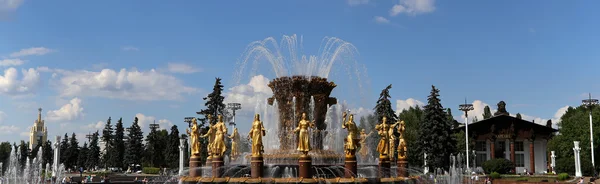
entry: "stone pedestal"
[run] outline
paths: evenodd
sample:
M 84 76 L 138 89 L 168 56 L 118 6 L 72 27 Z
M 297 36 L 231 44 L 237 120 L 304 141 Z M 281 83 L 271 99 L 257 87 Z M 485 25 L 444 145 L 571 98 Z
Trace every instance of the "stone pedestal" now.
M 356 177 L 357 171 L 357 159 L 355 155 L 349 156 L 347 155 L 345 158 L 345 171 L 344 169 L 345 176 L 343 177 L 348 178 L 352 178 Z
M 255 156 L 257 157 L 252 156 L 251 159 L 251 178 L 261 178 L 263 175 L 263 165 L 264 167 L 263 157 L 261 156 Z
M 384 155 L 379 157 L 379 177 L 381 178 L 385 178 L 390 177 L 390 161 L 388 156 L 386 155 Z
M 206 160 L 206 161 L 205 165 L 208 166 L 212 166 L 212 156 L 208 156 Z
M 408 172 L 407 170 L 408 166 L 408 162 L 406 158 L 399 158 L 397 162 L 397 176 L 400 177 L 408 177 Z
M 312 160 L 310 156 L 302 154 L 303 155 L 299 156 L 299 177 L 302 178 L 312 178 Z
M 192 155 L 190 158 L 189 169 L 189 176 L 192 177 L 201 177 L 201 157 L 196 155 Z
M 224 163 L 224 158 L 221 156 L 213 156 L 211 161 L 212 163 L 212 176 L 215 178 L 219 178 L 223 175 L 224 167 L 223 169 Z

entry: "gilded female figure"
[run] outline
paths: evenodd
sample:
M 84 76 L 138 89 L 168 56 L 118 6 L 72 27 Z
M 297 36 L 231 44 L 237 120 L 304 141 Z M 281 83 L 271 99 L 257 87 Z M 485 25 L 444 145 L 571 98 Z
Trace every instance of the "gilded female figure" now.
M 215 133 L 215 130 L 214 125 L 208 125 L 208 129 L 209 128 L 206 134 L 202 135 L 201 138 L 205 138 L 208 137 L 208 142 L 207 147 L 208 157 L 211 157 L 212 155 L 212 151 L 213 145 L 212 147 L 214 140 L 216 131 Z M 209 122 L 211 121 L 212 117 L 213 116 L 209 115 L 207 117 Z
M 406 158 L 407 150 L 406 143 L 404 139 L 405 123 L 404 121 L 400 121 L 400 125 L 398 129 L 398 130 L 400 134 L 399 138 L 398 153 L 398 159 L 402 159 Z
M 301 120 L 299 121 L 298 126 L 294 131 L 296 133 L 300 132 L 299 133 L 298 140 L 298 145 L 297 150 L 301 152 L 306 155 L 311 149 L 311 148 L 309 140 L 309 136 L 308 127 L 313 128 L 315 127 L 314 123 L 307 120 L 306 113 L 303 113 L 302 116 Z
M 230 158 L 234 159 L 233 160 L 239 155 L 238 146 L 239 148 L 240 136 L 237 128 L 234 128 L 232 135 L 228 137 L 231 139 L 231 147 Z
M 252 139 L 252 156 L 261 156 L 264 150 L 264 148 L 262 142 L 262 137 L 266 135 L 266 132 L 264 128 L 263 124 L 260 120 L 260 116 L 259 114 L 255 114 L 254 122 L 253 123 L 250 131 L 248 135 L 249 138 Z
M 375 127 L 375 128 L 380 136 L 380 140 L 377 147 L 377 150 L 380 154 L 380 156 L 387 155 L 388 155 L 389 151 L 389 138 L 390 138 L 388 133 L 389 127 L 389 125 L 387 125 L 387 118 L 385 117 L 382 118 L 382 123 L 381 123 Z
M 348 156 L 354 155 L 359 145 L 357 142 L 359 134 L 358 128 L 353 120 L 353 116 L 351 113 L 350 115 L 347 121 L 346 122 L 347 113 L 343 111 L 343 121 L 342 128 L 348 130 L 348 134 L 345 140 L 345 147 L 344 145 L 345 150 L 345 154 Z
M 186 129 L 186 131 L 190 138 L 191 148 L 192 155 L 198 156 L 199 154 L 200 156 L 200 151 L 201 147 L 199 139 L 200 135 L 199 129 L 196 118 L 193 118 L 192 123 L 191 132 L 190 129 Z
M 224 122 L 223 121 L 223 117 L 222 115 L 218 115 L 218 122 L 214 125 L 215 136 L 214 141 L 212 144 L 213 149 L 212 151 L 213 155 L 218 156 L 223 156 L 224 152 L 226 151 L 225 138 L 226 135 L 228 130 Z
M 359 154 L 363 159 L 367 157 L 369 148 L 366 141 L 369 136 L 373 133 L 372 131 L 368 134 L 366 134 L 365 129 L 362 129 L 360 135 L 360 149 Z

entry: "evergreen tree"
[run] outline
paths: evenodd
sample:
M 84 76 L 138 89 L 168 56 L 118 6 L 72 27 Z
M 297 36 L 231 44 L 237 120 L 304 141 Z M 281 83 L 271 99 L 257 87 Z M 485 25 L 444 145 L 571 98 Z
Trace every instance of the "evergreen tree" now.
M 215 78 L 215 83 L 213 87 L 213 91 L 206 97 L 203 98 L 205 105 L 206 109 L 203 109 L 199 112 L 196 113 L 199 115 L 203 115 L 203 118 L 198 118 L 199 122 L 198 126 L 201 128 L 201 133 L 203 134 L 207 132 L 208 128 L 207 123 L 211 125 L 215 124 L 217 120 L 217 116 L 220 114 L 225 114 L 227 113 L 226 109 L 226 105 L 224 103 L 224 97 L 222 94 L 224 86 L 221 83 L 221 78 Z M 202 164 L 206 161 L 205 158 L 207 158 L 208 154 L 206 149 L 201 149 L 200 154 Z M 205 138 L 200 140 L 202 146 L 208 144 L 208 139 Z M 208 121 L 208 115 L 210 115 L 214 118 Z
M 489 106 L 486 105 L 484 108 L 483 118 L 484 120 L 492 117 L 492 114 Z
M 67 156 L 68 154 L 68 162 L 64 164 L 66 168 L 71 168 L 76 169 L 78 165 L 77 164 L 79 153 L 79 143 L 76 137 L 76 133 L 72 133 L 72 135 L 70 138 L 68 150 Z
M 424 114 L 422 108 L 418 107 L 411 107 L 402 111 L 398 116 L 399 119 L 405 121 L 405 131 L 403 136 L 409 149 L 407 151 L 407 158 L 410 165 L 416 167 L 422 167 L 423 161 L 422 147 L 422 143 L 419 139 L 419 133 L 421 130 L 421 125 L 423 121 Z
M 53 153 L 52 142 L 49 140 L 47 140 L 42 146 L 42 165 L 45 167 L 46 164 L 52 164 L 53 162 Z
M 111 167 L 115 166 L 115 164 L 117 161 L 114 155 L 114 148 L 113 150 L 114 144 L 113 137 L 114 137 L 113 133 L 113 129 L 111 123 L 111 117 L 109 117 L 103 130 L 102 139 L 101 139 L 104 143 L 105 146 L 103 151 L 104 153 L 102 157 L 103 164 L 105 168 Z
M 522 115 L 519 113 L 517 113 L 516 116 L 517 119 L 522 119 Z
M 153 167 L 157 167 L 161 166 L 164 160 L 164 151 L 166 139 L 168 132 L 166 132 L 166 130 L 157 131 L 156 127 L 151 127 L 150 133 L 147 135 L 146 140 L 146 149 L 144 157 L 145 164 L 146 163 Z
M 376 105 L 374 109 L 375 110 L 375 114 L 377 117 L 379 123 L 383 117 L 387 117 L 387 123 L 392 124 L 396 122 L 397 121 L 397 117 L 392 107 L 391 101 L 389 100 L 391 97 L 389 93 L 389 91 L 392 87 L 391 83 L 384 89 L 382 91 Z
M 41 148 L 42 144 L 37 144 L 32 150 L 28 150 L 30 151 L 29 154 L 29 159 L 32 160 L 37 157 L 37 155 Z
M 456 120 L 454 118 L 451 111 L 451 108 L 447 108 L 446 110 L 448 118 L 448 121 L 451 122 L 452 128 L 453 129 L 458 128 L 459 124 L 460 123 Z
M 60 159 L 59 164 L 64 164 L 68 162 L 69 154 L 68 156 L 69 140 L 67 133 L 66 132 L 60 144 L 60 149 L 59 151 L 60 155 Z
M 424 114 L 424 120 L 421 127 L 420 140 L 423 141 L 423 150 L 427 155 L 428 164 L 433 168 L 442 168 L 447 169 L 449 165 L 449 155 L 455 151 L 455 143 L 453 138 L 452 129 L 452 123 L 448 121 L 447 114 L 444 109 L 439 98 L 439 90 L 432 86 L 432 90 L 428 98 L 428 103 L 425 107 Z
M 178 166 L 179 152 L 180 140 L 178 128 L 175 124 L 171 127 L 171 131 L 168 136 L 167 147 L 164 154 L 166 156 L 165 160 L 168 165 L 168 167 L 173 168 L 177 168 Z
M 113 166 L 124 169 L 124 166 L 122 160 L 124 159 L 125 149 L 125 143 L 124 139 L 125 137 L 124 132 L 125 130 L 122 122 L 122 118 L 120 118 L 117 123 L 116 125 L 113 144 L 114 144 L 113 155 L 114 155 L 114 159 Z
M 25 165 L 26 162 L 29 154 L 28 148 L 27 144 L 28 145 L 25 141 L 21 141 L 19 146 L 18 147 L 20 151 L 20 155 L 18 155 L 18 158 L 21 168 L 18 168 L 22 171 L 24 169 Z
M 92 137 L 91 141 L 90 142 L 89 149 L 87 155 L 87 159 L 85 162 L 85 166 L 89 169 L 94 169 L 96 165 L 97 166 L 98 166 L 100 158 L 100 149 L 98 145 L 99 133 L 97 132 L 95 132 Z
M 135 116 L 134 121 L 128 130 L 128 140 L 126 149 L 124 157 L 124 165 L 129 166 L 127 165 L 136 164 L 142 164 L 142 158 L 144 150 L 143 139 L 143 133 L 141 130 L 140 126 L 138 124 L 138 118 L 136 117 Z
M 78 155 L 77 164 L 78 167 L 81 167 L 88 168 L 83 166 L 86 166 L 86 163 L 89 149 L 87 143 L 88 142 L 84 142 L 84 144 L 82 148 L 80 150 Z
M 9 157 L 11 156 L 10 153 L 12 150 L 13 149 L 10 143 L 11 142 L 4 142 L 0 143 L 0 161 L 4 163 L 0 168 L 0 175 L 5 176 L 2 174 L 6 173 L 6 171 L 9 167 Z

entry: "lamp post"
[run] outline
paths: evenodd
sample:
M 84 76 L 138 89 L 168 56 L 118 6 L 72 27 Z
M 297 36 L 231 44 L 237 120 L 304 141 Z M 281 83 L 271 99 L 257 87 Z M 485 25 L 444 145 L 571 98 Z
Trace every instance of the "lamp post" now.
M 464 111 L 465 113 L 465 129 L 466 147 L 466 154 L 467 170 L 470 171 L 469 167 L 469 150 L 468 131 L 468 111 L 474 110 L 473 104 L 467 104 L 467 102 L 465 98 L 465 103 L 460 105 L 459 106 L 459 110 Z
M 595 165 L 594 152 L 593 134 L 592 117 L 592 107 L 599 104 L 599 103 L 598 99 L 592 99 L 591 94 L 590 92 L 589 94 L 589 98 L 587 99 L 582 100 L 582 104 L 588 107 L 589 111 L 589 115 L 590 131 L 591 156 L 592 161 L 592 165 L 594 169 L 594 176 L 596 173 Z
M 242 109 L 241 108 L 241 104 L 239 103 L 228 103 L 227 106 L 227 108 L 232 110 L 233 114 L 233 117 L 232 122 L 229 123 L 230 126 L 232 126 L 232 130 L 234 129 L 236 125 L 235 120 L 235 114 L 236 110 Z

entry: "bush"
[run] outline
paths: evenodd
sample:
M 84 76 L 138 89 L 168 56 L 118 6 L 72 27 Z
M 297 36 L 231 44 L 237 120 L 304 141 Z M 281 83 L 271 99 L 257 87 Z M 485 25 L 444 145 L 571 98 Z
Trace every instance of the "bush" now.
M 493 179 L 497 179 L 501 177 L 501 175 L 497 172 L 492 172 L 490 175 L 491 178 Z
M 144 167 L 142 170 L 143 173 L 148 174 L 158 174 L 160 170 L 160 168 L 152 167 Z
M 500 174 L 506 174 L 510 172 L 514 167 L 513 163 L 510 161 L 506 159 L 502 158 L 495 158 L 497 159 L 493 159 L 485 161 L 482 165 L 485 172 L 487 173 L 491 173 L 496 172 Z
M 560 173 L 561 174 L 558 174 L 557 178 L 559 179 L 557 180 L 563 181 L 569 179 L 569 175 L 566 173 Z

